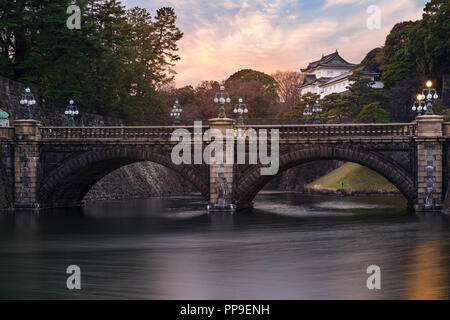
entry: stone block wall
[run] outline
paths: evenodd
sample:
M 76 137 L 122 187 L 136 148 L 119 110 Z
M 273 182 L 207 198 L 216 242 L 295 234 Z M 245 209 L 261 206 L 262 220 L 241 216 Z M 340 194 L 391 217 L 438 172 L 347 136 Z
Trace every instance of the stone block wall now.
M 12 146 L 8 144 L 0 144 L 0 208 L 5 208 L 12 207 L 14 200 L 14 187 L 14 165 L 13 161 L 14 157 L 14 150 Z
M 420 207 L 429 206 L 436 206 L 438 207 L 442 205 L 443 179 L 443 169 L 442 165 L 443 153 L 442 143 L 425 142 L 418 144 L 417 154 L 418 160 L 417 176 L 418 196 L 418 200 L 417 205 Z

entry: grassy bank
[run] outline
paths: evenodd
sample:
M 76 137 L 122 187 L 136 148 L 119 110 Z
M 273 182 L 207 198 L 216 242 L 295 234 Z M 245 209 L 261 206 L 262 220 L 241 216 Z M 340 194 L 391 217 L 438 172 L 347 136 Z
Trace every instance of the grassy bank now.
M 369 168 L 353 163 L 349 162 L 307 185 L 304 191 L 310 193 L 322 193 L 326 194 L 339 193 L 343 193 L 351 195 L 358 194 L 385 194 L 398 193 L 398 189 L 385 178 Z

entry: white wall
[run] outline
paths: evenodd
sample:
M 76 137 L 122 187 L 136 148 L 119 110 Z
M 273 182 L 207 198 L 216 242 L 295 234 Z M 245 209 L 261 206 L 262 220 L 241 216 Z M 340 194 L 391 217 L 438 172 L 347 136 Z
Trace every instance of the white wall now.
M 308 74 L 313 74 L 317 77 L 315 78 L 330 77 L 335 77 L 348 72 L 351 71 L 351 68 L 342 69 L 342 68 L 337 69 L 331 68 L 321 68 L 321 67 Z

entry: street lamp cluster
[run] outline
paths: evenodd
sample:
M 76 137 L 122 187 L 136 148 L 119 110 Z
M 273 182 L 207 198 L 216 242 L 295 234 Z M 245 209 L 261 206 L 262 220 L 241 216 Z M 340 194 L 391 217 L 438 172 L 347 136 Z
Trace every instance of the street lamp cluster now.
M 31 106 L 36 105 L 36 101 L 32 92 L 31 93 L 31 89 L 27 87 L 24 94 L 23 93 L 20 102 L 20 104 L 25 106 L 26 108 L 24 119 L 32 119 L 31 108 Z M 68 105 L 64 113 L 68 118 L 69 126 L 73 127 L 75 124 L 74 117 L 79 114 L 79 112 L 76 105 L 74 105 L 74 101 L 70 100 Z
M 238 115 L 237 125 L 244 125 L 244 121 L 243 115 L 244 113 L 248 113 L 248 110 L 246 104 L 243 103 L 243 99 L 241 98 L 239 98 L 239 102 L 236 106 L 235 104 L 234 110 L 233 110 L 235 114 L 239 114 Z
M 316 124 L 320 124 L 321 122 L 320 114 L 322 111 L 322 107 L 319 100 L 317 99 L 315 102 L 315 103 L 311 109 L 311 105 L 307 104 L 302 115 L 306 117 L 306 122 L 308 122 L 310 117 L 315 113 L 314 123 Z
M 426 82 L 426 87 L 417 95 L 412 107 L 412 111 L 417 112 L 420 117 L 422 112 L 428 115 L 433 115 L 433 104 L 438 98 L 437 90 L 432 88 L 433 84 L 430 80 Z M 226 118 L 225 105 L 231 103 L 230 95 L 225 91 L 225 87 L 222 85 L 219 92 L 215 94 L 214 103 L 219 104 L 219 118 Z M 308 122 L 310 117 L 315 113 L 314 122 L 316 125 L 321 123 L 320 113 L 322 112 L 322 107 L 318 98 L 312 107 L 307 103 L 302 115 L 306 118 L 306 122 Z M 31 106 L 35 105 L 36 101 L 30 89 L 31 88 L 26 88 L 24 93 L 21 98 L 20 104 L 26 106 L 24 119 L 32 119 Z M 248 113 L 247 105 L 243 103 L 243 99 L 239 98 L 238 102 L 235 106 L 233 112 L 238 115 L 237 125 L 244 125 L 244 114 Z M 65 115 L 68 116 L 69 126 L 73 127 L 75 124 L 74 117 L 79 114 L 79 112 L 73 100 L 70 100 L 68 105 L 65 111 Z M 170 115 L 174 120 L 174 124 L 179 124 L 182 110 L 178 100 L 176 100 L 171 111 Z
M 30 119 L 32 118 L 31 111 L 31 106 L 35 105 L 36 103 L 36 101 L 33 94 L 31 92 L 30 88 L 26 88 L 25 91 L 25 92 L 22 96 L 21 101 L 20 99 L 20 104 L 26 106 L 26 109 L 24 118 L 26 119 Z
M 439 97 L 435 88 L 432 88 L 433 84 L 431 81 L 427 81 L 426 84 L 426 88 L 423 89 L 422 92 L 417 95 L 412 107 L 412 111 L 417 112 L 419 117 L 420 116 L 421 116 L 423 111 L 426 115 L 433 115 L 433 102 L 435 102 Z
M 220 86 L 220 92 L 216 93 L 214 100 L 214 103 L 219 104 L 219 113 L 218 117 L 221 118 L 226 118 L 225 107 L 225 103 L 231 103 L 231 99 L 228 93 L 226 91 L 225 93 L 225 88 L 222 84 L 222 86 Z
M 70 127 L 74 127 L 75 125 L 74 116 L 79 114 L 79 112 L 77 108 L 74 104 L 74 101 L 70 99 L 69 104 L 66 108 L 65 113 L 68 117 L 69 125 Z
M 182 109 L 180 105 L 178 100 L 176 100 L 173 106 L 172 111 L 170 115 L 174 118 L 174 124 L 177 125 L 180 123 L 180 118 L 182 111 Z
M 225 108 L 225 104 L 227 104 L 231 103 L 231 99 L 229 94 L 225 91 L 224 85 L 220 86 L 220 91 L 216 94 L 214 99 L 214 103 L 219 104 L 219 113 L 218 118 L 226 118 Z M 234 106 L 234 108 L 233 112 L 238 115 L 237 125 L 244 125 L 244 114 L 248 113 L 248 109 L 246 105 L 246 104 L 243 103 L 243 99 L 239 98 L 238 102 L 239 103 Z
M 229 94 L 225 91 L 225 87 L 220 85 L 220 91 L 215 94 L 214 103 L 219 105 L 219 113 L 218 118 L 226 118 L 225 105 L 231 103 L 231 99 Z M 238 115 L 238 119 L 237 124 L 243 126 L 244 114 L 248 113 L 248 107 L 243 103 L 243 99 L 239 97 L 239 103 L 235 105 L 233 112 Z M 183 110 L 180 105 L 178 100 L 176 100 L 171 111 L 170 115 L 173 119 L 173 124 L 176 125 L 180 123 L 181 114 Z

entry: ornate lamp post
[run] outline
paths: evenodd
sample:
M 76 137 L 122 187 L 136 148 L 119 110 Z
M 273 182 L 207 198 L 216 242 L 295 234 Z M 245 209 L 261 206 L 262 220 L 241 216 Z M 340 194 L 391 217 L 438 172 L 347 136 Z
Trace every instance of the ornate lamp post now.
M 426 115 L 433 115 L 433 109 L 432 111 L 433 103 L 434 101 L 438 99 L 437 89 L 433 88 L 432 89 L 433 84 L 432 81 L 427 81 L 426 84 L 426 88 L 422 90 L 422 100 L 426 100 L 426 107 L 425 112 L 426 110 Z
M 416 97 L 416 99 L 413 104 L 412 109 L 413 112 L 417 112 L 419 117 L 420 116 L 422 115 L 422 111 L 426 111 L 427 109 L 425 102 L 423 100 L 423 96 L 420 94 L 419 93 Z
M 243 99 L 241 98 L 239 98 L 239 102 L 236 106 L 235 104 L 234 112 L 235 114 L 239 114 L 238 118 L 237 125 L 244 125 L 244 119 L 243 115 L 244 113 L 248 113 L 248 110 L 246 104 L 243 104 Z
M 322 112 L 322 108 L 320 103 L 317 99 L 313 107 L 312 112 L 316 113 L 315 114 L 314 124 L 320 124 L 321 122 L 320 113 Z
M 74 101 L 70 99 L 69 104 L 66 108 L 65 113 L 68 117 L 69 126 L 72 127 L 76 126 L 75 125 L 75 123 L 74 116 L 79 114 L 79 112 L 76 105 L 74 105 Z
M 310 115 L 311 117 L 312 115 L 312 113 L 311 108 L 309 104 L 307 104 L 304 110 L 303 115 L 304 116 L 306 117 L 306 123 L 308 123 Z
M 173 106 L 173 108 L 171 114 L 170 114 L 173 119 L 174 119 L 173 122 L 174 125 L 178 125 L 180 122 L 180 118 L 182 111 L 181 105 L 180 105 L 178 100 L 176 100 Z
M 35 101 L 34 96 L 31 92 L 30 88 L 26 88 L 24 94 L 22 94 L 22 97 L 20 101 L 20 104 L 26 106 L 26 110 L 24 118 L 27 119 L 32 119 L 31 111 L 30 107 L 36 104 L 36 99 Z
M 225 103 L 230 103 L 231 101 L 229 94 L 226 91 L 225 93 L 225 88 L 224 86 L 220 86 L 220 92 L 216 93 L 214 100 L 214 103 L 219 104 L 219 113 L 218 118 L 226 118 L 225 109 Z

